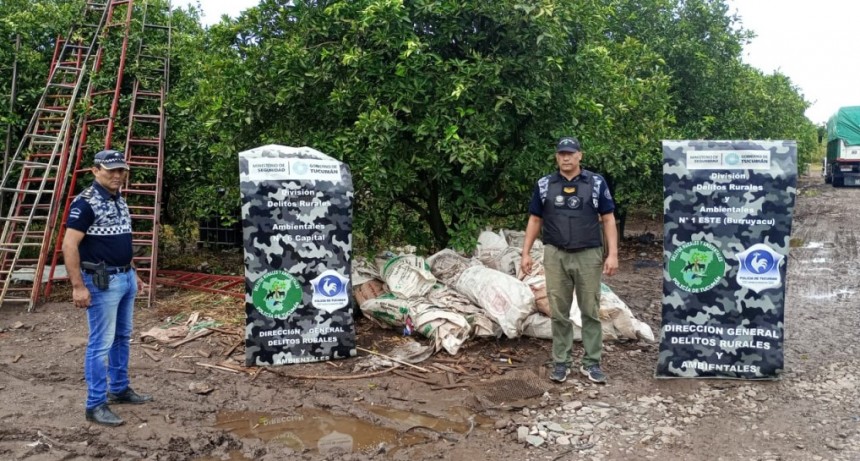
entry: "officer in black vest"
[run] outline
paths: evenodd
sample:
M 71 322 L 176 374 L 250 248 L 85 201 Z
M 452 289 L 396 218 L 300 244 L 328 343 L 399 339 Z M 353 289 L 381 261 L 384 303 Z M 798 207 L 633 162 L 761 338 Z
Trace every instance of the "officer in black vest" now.
M 615 205 L 603 176 L 581 168 L 582 153 L 578 139 L 564 136 L 557 144 L 556 155 L 558 171 L 540 179 L 535 188 L 529 207 L 529 217 L 522 254 L 521 267 L 523 273 L 530 273 L 533 263 L 530 251 L 539 234 L 543 230 L 544 259 L 547 293 L 551 309 L 553 342 L 552 355 L 554 366 L 550 378 L 557 382 L 564 382 L 569 373 L 573 335 L 573 324 L 570 317 L 574 289 L 581 313 L 584 354 L 580 372 L 594 383 L 605 383 L 607 378 L 600 368 L 602 348 L 602 328 L 599 316 L 601 274 L 614 275 L 618 268 L 616 223 L 613 212 Z

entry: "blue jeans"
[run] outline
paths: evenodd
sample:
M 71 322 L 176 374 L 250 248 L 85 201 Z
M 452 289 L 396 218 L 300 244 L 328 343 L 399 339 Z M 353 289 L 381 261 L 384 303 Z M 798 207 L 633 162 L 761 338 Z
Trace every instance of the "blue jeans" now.
M 93 275 L 83 272 L 83 280 L 91 295 L 91 304 L 87 311 L 89 331 L 84 370 L 88 389 L 86 408 L 91 409 L 106 402 L 108 389 L 111 393 L 120 393 L 129 387 L 128 370 L 130 343 L 133 325 L 133 310 L 137 287 L 136 273 L 133 269 L 127 272 L 110 275 L 109 289 L 101 290 L 93 285 Z

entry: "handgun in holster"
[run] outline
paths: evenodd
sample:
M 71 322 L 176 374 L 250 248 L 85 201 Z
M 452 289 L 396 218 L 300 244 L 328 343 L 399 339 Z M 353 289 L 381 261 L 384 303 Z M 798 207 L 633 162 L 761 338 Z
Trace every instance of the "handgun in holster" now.
M 101 290 L 108 290 L 110 282 L 109 278 L 109 274 L 107 270 L 107 266 L 104 261 L 99 263 L 81 262 L 81 266 L 82 268 L 93 272 L 93 284 Z

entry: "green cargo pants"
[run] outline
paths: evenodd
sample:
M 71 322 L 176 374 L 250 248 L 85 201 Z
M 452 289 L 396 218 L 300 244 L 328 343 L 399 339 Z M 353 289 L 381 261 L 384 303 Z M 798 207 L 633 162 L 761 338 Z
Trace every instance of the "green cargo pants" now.
M 603 266 L 603 248 L 599 247 L 573 252 L 563 251 L 548 244 L 544 251 L 544 263 L 547 293 L 551 311 L 551 322 L 553 342 L 552 349 L 552 359 L 554 363 L 570 363 L 573 340 L 573 324 L 570 318 L 570 311 L 575 288 L 578 305 L 581 311 L 582 335 L 584 354 L 582 361 L 583 366 L 599 365 L 602 351 L 602 328 L 599 316 L 600 285 Z

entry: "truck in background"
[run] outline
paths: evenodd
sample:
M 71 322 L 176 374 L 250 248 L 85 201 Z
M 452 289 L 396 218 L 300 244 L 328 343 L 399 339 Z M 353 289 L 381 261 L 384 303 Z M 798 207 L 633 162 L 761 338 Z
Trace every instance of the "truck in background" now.
M 825 183 L 832 183 L 833 187 L 852 186 L 860 186 L 860 106 L 841 107 L 829 120 L 827 124 L 827 131 L 828 139 L 824 169 Z

